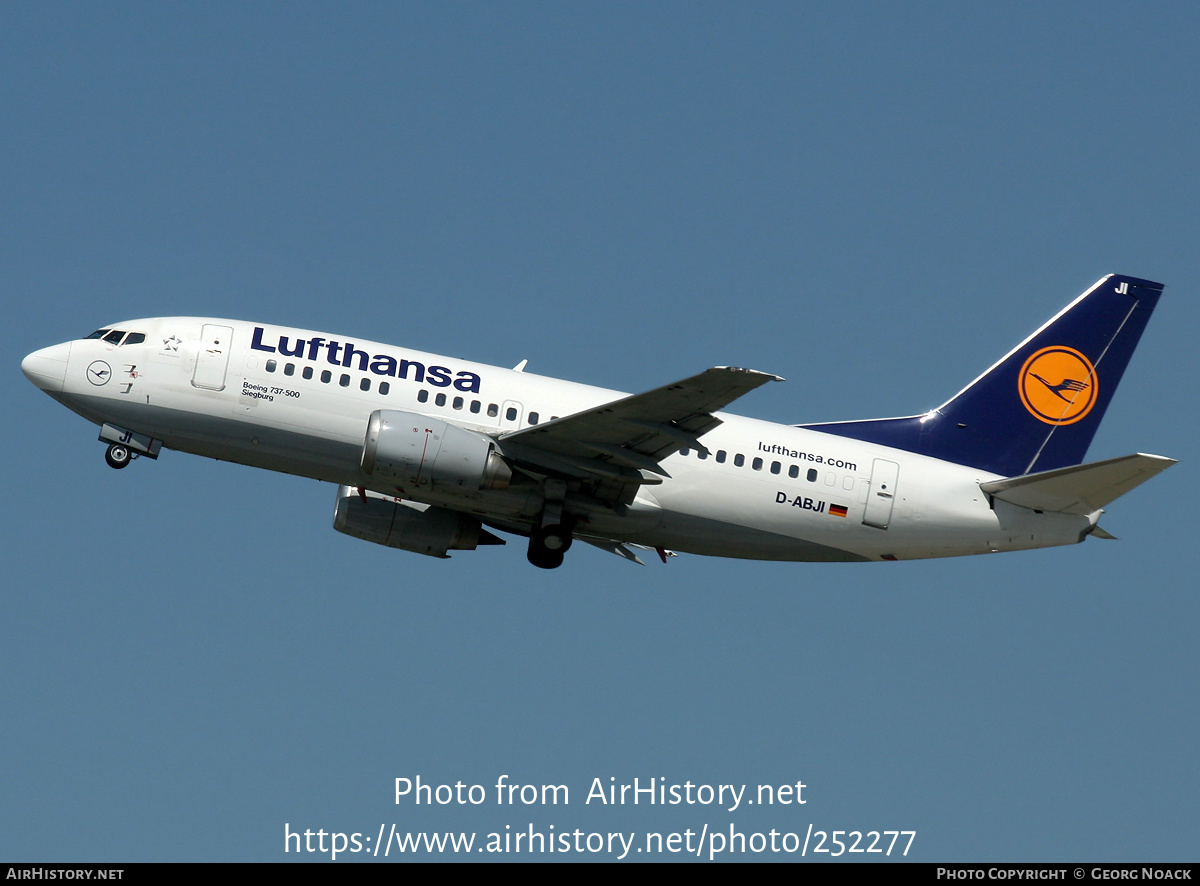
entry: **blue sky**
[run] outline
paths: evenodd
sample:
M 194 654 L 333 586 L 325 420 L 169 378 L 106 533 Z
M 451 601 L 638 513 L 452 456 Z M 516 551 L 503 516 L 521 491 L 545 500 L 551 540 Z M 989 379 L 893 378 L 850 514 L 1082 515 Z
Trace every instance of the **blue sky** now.
M 9 420 L 0 479 L 10 507 L 2 540 L 0 858 L 35 860 L 283 860 L 284 826 L 375 834 L 382 822 L 407 830 L 637 830 L 917 830 L 910 856 L 922 860 L 1195 860 L 1200 688 L 1190 492 L 1196 488 L 1198 150 L 1196 8 L 1183 4 L 120 4 L 8 4 L 0 8 L 0 274 L 6 293 Z M 263 320 L 390 342 L 629 391 L 645 390 L 715 365 L 745 365 L 788 377 L 743 399 L 738 412 L 787 423 L 918 413 L 943 401 L 1078 293 L 1109 271 L 1161 280 L 1168 288 L 1088 456 L 1159 452 L 1182 463 L 1113 505 L 1103 525 L 1123 540 L 1003 556 L 894 564 L 764 564 L 687 556 L 645 568 L 578 546 L 553 573 L 529 567 L 520 540 L 439 561 L 367 545 L 331 530 L 332 486 L 170 452 L 119 473 L 105 468 L 95 429 L 31 387 L 17 370 L 25 353 L 125 318 L 185 314 Z M 805 783 L 803 808 L 600 807 L 582 802 L 594 777 L 716 784 Z M 569 807 L 420 807 L 392 802 L 395 777 L 431 782 L 568 784 Z

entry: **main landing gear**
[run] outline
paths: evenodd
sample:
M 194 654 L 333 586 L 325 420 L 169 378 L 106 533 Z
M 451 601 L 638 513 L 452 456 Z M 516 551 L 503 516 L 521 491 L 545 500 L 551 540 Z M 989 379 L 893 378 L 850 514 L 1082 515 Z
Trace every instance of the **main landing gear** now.
M 548 479 L 545 483 L 544 490 L 546 501 L 537 525 L 531 533 L 527 557 L 530 563 L 540 568 L 547 569 L 556 568 L 562 564 L 565 552 L 570 548 L 572 541 L 571 527 L 572 522 L 569 516 L 564 513 L 563 502 L 566 490 L 565 485 L 561 480 Z
M 527 557 L 530 563 L 540 568 L 553 569 L 561 565 L 566 551 L 570 548 L 572 541 L 570 530 L 564 524 L 550 524 L 534 531 L 531 535 Z
M 132 450 L 126 445 L 119 443 L 111 443 L 105 454 L 105 459 L 108 465 L 115 469 L 121 469 L 127 466 L 134 456 Z

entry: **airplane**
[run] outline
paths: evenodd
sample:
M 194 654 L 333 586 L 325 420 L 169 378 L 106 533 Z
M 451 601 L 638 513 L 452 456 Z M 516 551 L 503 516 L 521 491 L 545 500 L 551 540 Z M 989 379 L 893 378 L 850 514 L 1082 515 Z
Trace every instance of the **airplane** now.
M 1097 523 L 1106 505 L 1171 465 L 1174 459 L 1141 453 L 1083 464 L 1087 450 L 1164 286 L 1129 275 L 1103 277 L 943 405 L 910 417 L 795 425 L 772 423 L 722 412 L 735 399 L 780 377 L 756 370 L 719 366 L 641 394 L 630 395 L 526 372 L 526 360 L 510 370 L 333 334 L 243 321 L 169 316 L 121 322 L 27 355 L 21 369 L 35 386 L 99 427 L 108 465 L 120 469 L 139 456 L 156 459 L 164 448 L 336 483 L 334 527 L 369 542 L 441 558 L 450 551 L 504 543 L 491 529 L 528 537 L 528 561 L 540 568 L 556 568 L 575 539 L 641 564 L 637 551 L 655 551 L 664 563 L 677 552 L 778 561 L 892 561 L 1031 549 L 1113 537 Z

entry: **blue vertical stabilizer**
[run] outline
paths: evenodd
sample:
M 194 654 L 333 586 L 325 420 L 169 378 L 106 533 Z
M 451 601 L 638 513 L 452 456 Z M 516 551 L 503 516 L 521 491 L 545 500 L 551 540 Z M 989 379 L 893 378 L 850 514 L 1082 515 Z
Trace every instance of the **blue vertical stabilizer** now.
M 923 416 L 807 425 L 802 427 L 906 450 L 1008 476 L 1080 465 L 1162 291 L 1164 285 L 1128 276 L 1108 275 L 1093 286 L 948 402 Z

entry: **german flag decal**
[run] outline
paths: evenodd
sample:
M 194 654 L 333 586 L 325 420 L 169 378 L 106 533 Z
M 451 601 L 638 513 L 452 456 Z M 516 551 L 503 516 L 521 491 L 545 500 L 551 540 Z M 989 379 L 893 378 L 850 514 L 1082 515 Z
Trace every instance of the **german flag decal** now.
M 846 506 L 830 503 L 828 513 L 833 516 L 842 517 L 846 517 L 848 513 L 848 508 Z

